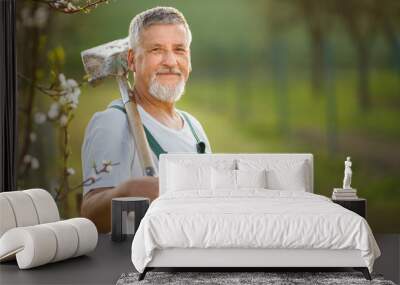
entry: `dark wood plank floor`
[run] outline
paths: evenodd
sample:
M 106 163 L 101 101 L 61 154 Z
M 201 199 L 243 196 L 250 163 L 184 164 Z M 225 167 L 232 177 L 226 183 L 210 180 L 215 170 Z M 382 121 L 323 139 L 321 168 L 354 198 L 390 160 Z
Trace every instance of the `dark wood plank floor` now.
M 125 272 L 130 272 L 134 271 L 130 256 L 131 240 L 119 243 L 115 243 L 110 240 L 110 236 L 106 235 L 100 235 L 98 246 L 95 251 L 86 256 L 79 257 L 27 270 L 19 270 L 15 261 L 0 264 L 0 285 L 13 284 L 115 284 L 121 274 Z M 375 234 L 376 239 L 382 252 L 382 256 L 376 261 L 374 268 L 374 272 L 383 274 L 385 278 L 393 281 L 398 284 L 400 283 L 400 234 Z

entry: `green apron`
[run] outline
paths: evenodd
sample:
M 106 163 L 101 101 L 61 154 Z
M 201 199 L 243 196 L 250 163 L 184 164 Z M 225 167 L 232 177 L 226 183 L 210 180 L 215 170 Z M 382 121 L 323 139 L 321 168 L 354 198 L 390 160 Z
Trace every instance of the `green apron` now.
M 150 147 L 158 159 L 159 159 L 160 154 L 164 154 L 167 153 L 160 145 L 156 140 L 149 130 L 143 125 L 145 133 L 146 136 Z M 184 112 L 180 113 L 182 114 L 185 120 L 188 124 L 191 130 L 191 131 L 197 142 L 196 147 L 198 153 L 205 153 L 205 146 L 204 142 L 200 141 L 200 140 L 195 130 L 188 117 Z M 125 108 L 119 105 L 113 105 L 108 108 L 112 108 L 117 109 L 125 113 L 126 115 L 126 111 Z

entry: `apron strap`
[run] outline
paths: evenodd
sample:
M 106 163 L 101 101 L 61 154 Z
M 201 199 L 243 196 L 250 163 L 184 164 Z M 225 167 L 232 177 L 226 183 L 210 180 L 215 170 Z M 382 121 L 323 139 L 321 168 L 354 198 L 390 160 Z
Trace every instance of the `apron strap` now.
M 157 159 L 159 159 L 160 154 L 164 154 L 167 153 L 159 144 L 149 130 L 143 125 L 146 137 L 150 147 L 155 155 L 156 155 Z M 126 109 L 121 106 L 117 105 L 113 105 L 108 108 L 112 108 L 117 109 L 125 113 L 126 115 Z
M 189 118 L 186 113 L 182 112 L 180 112 L 183 116 L 185 120 L 188 124 L 191 130 L 191 131 L 197 142 L 198 144 L 200 141 L 199 137 L 198 137 L 196 132 Z

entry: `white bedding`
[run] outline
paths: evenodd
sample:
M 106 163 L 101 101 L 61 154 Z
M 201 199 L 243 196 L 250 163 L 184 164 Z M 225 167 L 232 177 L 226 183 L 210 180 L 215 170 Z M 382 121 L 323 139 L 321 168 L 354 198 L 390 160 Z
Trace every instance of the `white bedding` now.
M 208 194 L 206 192 L 192 191 L 166 193 L 154 201 L 141 222 L 132 244 L 132 261 L 136 269 L 141 273 L 152 258 L 155 249 L 176 248 L 256 248 L 323 249 L 359 249 L 367 267 L 372 271 L 374 260 L 380 256 L 380 252 L 369 226 L 364 218 L 332 202 L 328 198 L 308 192 L 248 189 L 239 191 L 221 191 Z

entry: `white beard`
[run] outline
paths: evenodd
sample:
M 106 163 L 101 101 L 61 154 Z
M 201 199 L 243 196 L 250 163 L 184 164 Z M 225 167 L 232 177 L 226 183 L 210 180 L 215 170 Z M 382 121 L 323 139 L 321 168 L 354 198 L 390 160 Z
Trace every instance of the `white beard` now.
M 162 84 L 158 82 L 155 74 L 153 74 L 150 81 L 149 92 L 151 95 L 161 101 L 168 102 L 176 102 L 181 98 L 184 93 L 185 89 L 185 82 L 183 79 L 178 82 L 179 83 L 174 86 L 167 86 Z

